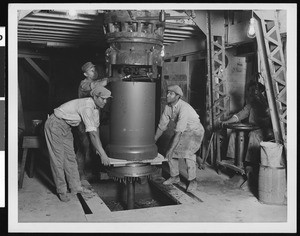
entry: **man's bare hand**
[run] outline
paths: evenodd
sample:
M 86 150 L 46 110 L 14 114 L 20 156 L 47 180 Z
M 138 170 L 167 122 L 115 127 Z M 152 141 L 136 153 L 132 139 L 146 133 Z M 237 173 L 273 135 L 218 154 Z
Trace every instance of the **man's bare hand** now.
M 97 150 L 96 153 L 100 156 L 101 162 L 102 164 L 106 166 L 110 165 L 110 161 L 108 157 L 105 153 L 101 155 Z
M 166 158 L 169 160 L 167 161 L 171 161 L 173 153 L 174 152 L 169 152 L 169 150 L 166 154 Z
M 106 166 L 110 165 L 110 161 L 108 157 L 101 157 L 101 163 L 105 166 Z

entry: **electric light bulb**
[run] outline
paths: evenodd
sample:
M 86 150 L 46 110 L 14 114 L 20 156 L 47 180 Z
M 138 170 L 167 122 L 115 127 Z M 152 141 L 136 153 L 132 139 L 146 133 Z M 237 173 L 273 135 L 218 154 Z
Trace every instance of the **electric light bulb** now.
M 254 38 L 255 36 L 255 30 L 254 26 L 255 20 L 253 17 L 250 19 L 250 24 L 247 32 L 247 36 L 250 38 Z
M 73 20 L 77 17 L 77 13 L 76 10 L 72 9 L 73 10 L 68 10 L 67 15 L 68 13 L 68 18 L 72 20 Z

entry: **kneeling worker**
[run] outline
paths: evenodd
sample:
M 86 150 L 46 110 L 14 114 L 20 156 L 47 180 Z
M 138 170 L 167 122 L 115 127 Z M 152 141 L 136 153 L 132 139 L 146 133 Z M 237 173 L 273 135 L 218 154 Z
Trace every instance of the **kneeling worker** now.
M 96 86 L 90 93 L 91 97 L 72 100 L 63 104 L 59 107 L 55 109 L 53 114 L 48 118 L 45 124 L 45 135 L 47 146 L 49 151 L 51 168 L 58 195 L 61 201 L 68 202 L 70 199 L 67 193 L 67 186 L 65 178 L 65 174 L 72 194 L 80 192 L 84 193 L 89 191 L 82 187 L 79 175 L 78 166 L 76 160 L 76 156 L 73 143 L 73 136 L 71 127 L 78 126 L 82 120 L 85 126 L 85 131 L 88 132 L 92 143 L 97 153 L 100 156 L 102 165 L 109 165 L 109 159 L 102 146 L 99 136 L 99 109 L 104 107 L 109 97 L 111 97 L 111 92 L 102 86 Z
M 171 177 L 162 184 L 167 185 L 180 182 L 179 173 L 179 164 L 178 159 L 183 158 L 187 166 L 188 179 L 189 183 L 186 191 L 192 191 L 197 188 L 196 173 L 196 152 L 200 149 L 204 134 L 204 129 L 199 119 L 198 115 L 191 105 L 181 99 L 183 95 L 181 88 L 177 85 L 172 85 L 168 87 L 167 94 L 167 104 L 161 116 L 155 136 L 155 141 L 159 140 L 158 139 L 167 128 L 170 120 L 174 121 L 176 125 L 174 136 L 172 138 L 172 142 L 166 154 L 170 168 L 170 173 Z

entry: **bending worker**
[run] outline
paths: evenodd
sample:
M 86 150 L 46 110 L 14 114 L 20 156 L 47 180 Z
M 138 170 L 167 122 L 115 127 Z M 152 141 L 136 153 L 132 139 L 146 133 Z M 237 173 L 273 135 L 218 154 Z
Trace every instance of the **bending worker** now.
M 67 184 L 65 178 L 65 174 L 70 189 L 73 194 L 80 192 L 85 193 L 89 191 L 81 185 L 73 142 L 73 136 L 71 131 L 71 127 L 78 126 L 82 120 L 84 124 L 86 133 L 87 132 L 96 151 L 96 153 L 100 156 L 102 165 L 109 165 L 109 159 L 102 146 L 99 136 L 99 110 L 104 107 L 109 97 L 111 97 L 111 92 L 102 86 L 97 86 L 89 93 L 92 97 L 72 100 L 63 104 L 59 107 L 55 109 L 53 114 L 48 118 L 45 124 L 45 137 L 50 156 L 50 163 L 57 193 L 61 201 L 68 202 L 70 199 L 67 193 Z
M 92 170 L 93 163 L 92 162 L 92 157 L 90 151 L 90 141 L 88 136 L 85 130 L 85 126 L 82 121 L 78 126 L 76 133 L 75 141 L 77 149 L 76 155 L 78 164 L 78 168 L 81 179 L 87 179 L 87 180 L 91 179 L 93 175 Z M 80 83 L 78 90 L 78 97 L 81 98 L 89 97 L 91 90 L 97 86 L 103 86 L 103 87 L 107 85 L 108 79 L 104 77 L 104 72 L 103 68 L 97 71 L 95 65 L 91 62 L 87 62 L 81 67 L 83 74 L 85 77 Z
M 269 109 L 266 97 L 264 96 L 265 89 L 264 85 L 258 82 L 251 81 L 248 86 L 248 98 L 245 105 L 242 110 L 235 114 L 229 119 L 225 121 L 222 121 L 222 125 L 230 123 L 235 123 L 240 122 L 248 118 L 248 123 L 252 124 L 259 127 L 259 129 L 250 131 L 249 134 L 249 139 L 248 146 L 245 158 L 246 164 L 249 166 L 258 165 L 260 160 L 260 142 L 264 140 L 268 140 L 272 139 L 273 135 L 272 127 Z M 229 140 L 227 152 L 227 157 L 233 160 L 235 156 L 235 132 L 232 132 Z
M 170 120 L 174 121 L 176 125 L 175 129 L 175 133 L 169 148 L 166 154 L 170 168 L 170 178 L 162 183 L 167 185 L 180 182 L 179 171 L 179 164 L 178 159 L 183 158 L 187 166 L 188 179 L 189 183 L 186 191 L 192 191 L 197 188 L 196 175 L 196 156 L 195 154 L 199 149 L 201 145 L 204 134 L 204 129 L 199 119 L 198 115 L 191 105 L 181 99 L 183 95 L 181 88 L 177 85 L 172 85 L 168 87 L 167 94 L 167 104 L 161 116 L 155 136 L 155 143 L 165 130 L 166 130 Z

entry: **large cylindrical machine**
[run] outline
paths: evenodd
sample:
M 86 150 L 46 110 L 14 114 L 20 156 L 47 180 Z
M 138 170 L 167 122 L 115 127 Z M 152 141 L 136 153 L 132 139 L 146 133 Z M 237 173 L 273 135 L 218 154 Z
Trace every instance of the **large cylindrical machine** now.
M 161 53 L 163 49 L 163 41 L 164 21 L 162 11 L 147 11 L 115 10 L 105 12 L 104 19 L 104 29 L 109 47 L 106 51 L 106 63 L 108 75 L 113 78 L 117 78 L 116 81 L 111 83 L 110 87 L 113 97 L 110 109 L 110 140 L 107 149 L 108 155 L 112 158 L 120 159 L 137 162 L 129 163 L 124 166 L 111 168 L 109 170 L 109 175 L 115 179 L 125 181 L 127 186 L 128 209 L 133 208 L 134 202 L 134 186 L 135 182 L 138 178 L 151 175 L 155 169 L 152 165 L 143 163 L 142 161 L 154 159 L 158 154 L 154 139 L 156 118 L 160 110 L 158 106 L 160 94 L 160 81 L 162 61 Z
M 139 82 L 121 81 L 119 82 L 113 82 L 111 88 L 113 96 L 110 114 L 110 143 L 107 149 L 110 157 L 113 158 L 137 161 L 138 160 L 154 159 L 157 155 L 157 148 L 154 142 L 155 120 L 155 83 L 151 82 Z

